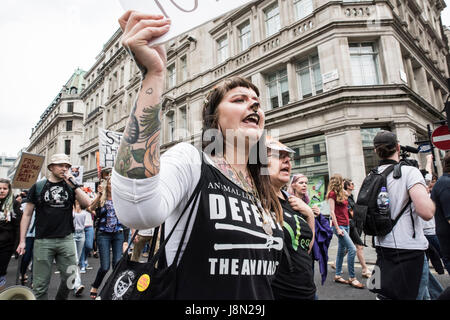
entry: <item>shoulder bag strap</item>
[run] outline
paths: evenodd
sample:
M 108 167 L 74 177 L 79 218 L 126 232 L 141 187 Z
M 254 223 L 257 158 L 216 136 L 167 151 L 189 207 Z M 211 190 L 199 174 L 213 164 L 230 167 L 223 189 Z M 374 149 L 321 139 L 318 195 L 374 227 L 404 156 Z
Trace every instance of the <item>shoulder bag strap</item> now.
M 387 177 L 394 169 L 395 165 L 393 163 L 392 165 L 388 165 L 390 166 L 386 168 L 381 174 L 384 178 L 388 178 Z M 378 166 L 377 169 L 378 171 Z
M 161 250 L 166 244 L 175 230 L 183 215 L 196 196 L 200 195 L 200 191 L 202 186 L 204 182 L 202 178 L 203 169 L 204 165 L 203 152 L 199 149 L 200 157 L 202 160 L 200 178 L 195 189 L 194 189 L 183 210 L 166 239 L 160 239 L 161 243 L 157 253 L 154 255 L 160 255 Z M 124 253 L 127 253 L 130 246 L 137 234 L 139 230 L 136 230 L 131 239 L 127 249 Z M 195 202 L 192 207 L 191 214 L 195 206 Z M 163 223 L 161 228 L 164 229 L 165 223 Z M 156 229 L 153 235 L 157 234 Z M 155 241 L 158 239 L 154 236 Z M 186 224 L 185 230 L 188 228 Z M 151 256 L 149 253 L 149 259 Z M 162 234 L 164 234 L 162 229 Z M 153 240 L 152 243 L 153 246 Z M 155 244 L 156 246 L 156 241 Z

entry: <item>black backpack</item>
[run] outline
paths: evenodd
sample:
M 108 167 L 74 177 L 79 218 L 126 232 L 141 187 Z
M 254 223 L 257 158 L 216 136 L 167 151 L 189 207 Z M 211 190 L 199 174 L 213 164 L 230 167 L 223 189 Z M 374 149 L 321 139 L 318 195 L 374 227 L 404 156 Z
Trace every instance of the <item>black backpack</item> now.
M 387 176 L 393 171 L 396 165 L 392 164 L 381 173 L 378 173 L 378 167 L 374 168 L 364 180 L 360 189 L 354 209 L 354 220 L 358 232 L 364 231 L 365 235 L 376 236 L 384 236 L 391 232 L 393 228 L 407 208 L 411 203 L 411 198 L 394 220 L 391 219 L 391 214 L 390 209 L 384 214 L 379 212 L 377 201 L 378 194 L 380 193 L 382 187 L 386 187 L 387 191 Z

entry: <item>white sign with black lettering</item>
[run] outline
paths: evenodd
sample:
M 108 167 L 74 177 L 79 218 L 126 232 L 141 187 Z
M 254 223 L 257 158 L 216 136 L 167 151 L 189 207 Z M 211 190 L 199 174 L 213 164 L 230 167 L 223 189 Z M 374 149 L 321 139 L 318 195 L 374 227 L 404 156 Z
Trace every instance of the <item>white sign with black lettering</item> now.
M 124 134 L 117 132 L 111 131 L 99 128 L 99 145 L 100 163 L 100 167 L 105 168 L 109 168 L 114 166 L 114 160 L 115 160 L 122 136 Z
M 149 43 L 149 45 L 154 45 L 163 43 L 218 17 L 222 16 L 228 12 L 238 8 L 243 5 L 256 1 L 254 0 L 155 0 L 151 1 L 135 0 L 119 0 L 122 7 L 126 10 L 133 10 L 146 13 L 162 14 L 171 19 L 171 26 L 169 32 Z

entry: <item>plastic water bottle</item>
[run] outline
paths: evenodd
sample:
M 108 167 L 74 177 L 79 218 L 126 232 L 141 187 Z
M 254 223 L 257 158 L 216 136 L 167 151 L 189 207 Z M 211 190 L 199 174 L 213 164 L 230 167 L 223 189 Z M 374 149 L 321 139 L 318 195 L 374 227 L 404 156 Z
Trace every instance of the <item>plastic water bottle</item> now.
M 389 208 L 389 196 L 386 187 L 382 187 L 380 192 L 378 195 L 377 200 L 377 204 L 379 211 L 380 214 L 388 214 Z

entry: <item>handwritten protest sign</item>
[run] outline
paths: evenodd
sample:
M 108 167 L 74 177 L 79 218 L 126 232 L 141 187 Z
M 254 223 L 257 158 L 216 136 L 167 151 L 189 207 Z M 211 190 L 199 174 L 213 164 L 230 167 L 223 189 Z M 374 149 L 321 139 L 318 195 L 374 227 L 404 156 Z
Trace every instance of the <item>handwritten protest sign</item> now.
M 99 128 L 99 167 L 104 168 L 112 168 L 114 165 L 114 163 L 123 133 L 111 131 Z
M 163 43 L 207 22 L 210 21 L 244 5 L 256 1 L 254 0 L 145 0 L 118 0 L 125 10 L 133 10 L 146 13 L 162 14 L 171 19 L 171 26 L 169 32 L 149 43 L 149 45 L 154 45 Z
M 12 187 L 15 189 L 29 189 L 36 181 L 43 165 L 45 157 L 40 155 L 23 152 L 12 183 Z

